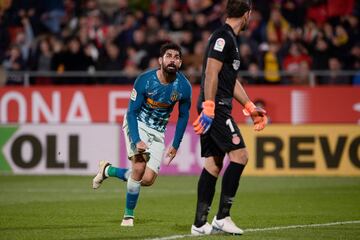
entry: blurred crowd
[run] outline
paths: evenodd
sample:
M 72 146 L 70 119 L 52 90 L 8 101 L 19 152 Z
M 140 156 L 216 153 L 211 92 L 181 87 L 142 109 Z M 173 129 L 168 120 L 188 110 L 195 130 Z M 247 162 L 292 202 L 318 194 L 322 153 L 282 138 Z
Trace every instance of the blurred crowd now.
M 114 0 L 106 10 L 100 0 L 0 0 L 0 61 L 6 72 L 21 71 L 54 71 L 58 73 L 77 71 L 84 71 L 92 73 L 98 71 L 123 71 L 122 75 L 99 78 L 78 77 L 66 78 L 55 78 L 44 75 L 31 78 L 31 84 L 121 84 L 132 83 L 141 71 L 158 66 L 159 47 L 165 42 L 173 41 L 181 45 L 184 53 L 182 69 L 192 83 L 199 83 L 203 55 L 207 41 L 212 31 L 223 24 L 226 1 L 215 0 Z M 238 40 L 240 44 L 241 68 L 247 74 L 241 75 L 240 80 L 246 84 L 289 84 L 308 85 L 311 77 L 310 71 L 330 71 L 325 74 L 320 74 L 315 78 L 316 84 L 360 84 L 360 41 L 359 28 L 360 1 L 349 0 L 252 0 L 253 10 L 248 28 L 242 32 Z M 12 76 L 7 78 L 7 84 L 23 84 L 24 79 L 20 76 Z M 342 74 L 344 70 L 354 72 L 351 76 Z

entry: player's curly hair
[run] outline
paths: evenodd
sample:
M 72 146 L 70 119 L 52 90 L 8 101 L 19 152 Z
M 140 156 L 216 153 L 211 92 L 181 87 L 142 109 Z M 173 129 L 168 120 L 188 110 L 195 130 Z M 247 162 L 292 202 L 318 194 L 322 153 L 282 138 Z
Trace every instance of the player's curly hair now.
M 177 44 L 172 42 L 168 42 L 164 44 L 160 47 L 160 57 L 163 57 L 166 51 L 170 49 L 173 50 L 178 51 L 181 59 L 182 57 L 181 47 Z
M 226 9 L 227 17 L 232 18 L 237 18 L 241 17 L 247 12 L 251 10 L 252 5 L 251 0 L 228 0 L 228 1 Z

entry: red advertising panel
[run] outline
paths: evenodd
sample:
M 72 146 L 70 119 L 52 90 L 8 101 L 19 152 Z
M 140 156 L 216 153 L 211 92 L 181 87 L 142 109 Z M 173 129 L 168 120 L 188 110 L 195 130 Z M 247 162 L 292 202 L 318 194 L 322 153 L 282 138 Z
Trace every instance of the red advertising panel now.
M 85 86 L 83 87 L 58 87 L 0 88 L 0 123 L 4 124 L 9 123 L 121 123 L 126 111 L 132 86 Z M 360 123 L 360 87 L 287 87 L 265 86 L 260 87 L 246 86 L 246 91 L 253 101 L 260 99 L 265 102 L 265 107 L 272 123 L 291 123 L 296 124 L 319 123 Z M 191 122 L 197 117 L 196 106 L 197 98 L 199 94 L 199 86 L 193 86 L 193 100 L 190 117 Z M 241 123 L 247 122 L 242 113 L 240 104 L 236 103 L 232 109 L 236 120 Z M 177 106 L 169 121 L 176 122 L 177 116 Z

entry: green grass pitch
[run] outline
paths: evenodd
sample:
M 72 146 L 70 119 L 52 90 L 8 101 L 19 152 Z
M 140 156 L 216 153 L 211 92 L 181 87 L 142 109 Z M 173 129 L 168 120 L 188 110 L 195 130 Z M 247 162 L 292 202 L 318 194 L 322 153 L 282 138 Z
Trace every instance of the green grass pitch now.
M 125 183 L 115 179 L 107 179 L 97 191 L 91 189 L 92 176 L 10 176 L 0 175 L 0 239 L 48 239 L 152 239 L 156 238 L 163 239 L 227 239 L 331 239 L 360 239 L 360 177 L 243 177 L 231 212 L 233 220 L 246 231 L 243 236 L 213 235 L 215 236 L 190 238 L 188 235 L 193 221 L 196 197 L 197 176 L 159 176 L 154 186 L 142 189 L 135 217 L 135 228 L 120 228 L 125 200 Z M 216 194 L 209 218 L 210 222 L 217 209 L 221 182 L 218 180 Z M 320 225 L 327 223 L 338 223 L 335 225 Z M 303 227 L 293 227 L 300 224 Z

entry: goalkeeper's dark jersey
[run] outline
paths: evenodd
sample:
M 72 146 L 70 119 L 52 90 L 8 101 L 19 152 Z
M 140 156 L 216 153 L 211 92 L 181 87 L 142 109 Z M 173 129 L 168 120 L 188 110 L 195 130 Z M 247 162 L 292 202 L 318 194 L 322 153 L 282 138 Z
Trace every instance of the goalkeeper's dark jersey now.
M 205 71 L 208 58 L 213 58 L 223 62 L 222 68 L 218 76 L 218 87 L 215 99 L 216 104 L 223 102 L 231 107 L 231 100 L 233 96 L 234 89 L 238 72 L 240 67 L 240 60 L 239 49 L 237 44 L 236 37 L 231 27 L 227 23 L 220 28 L 215 31 L 210 37 L 208 43 L 205 53 L 203 64 L 201 87 L 200 93 L 198 101 L 198 109 L 201 113 L 201 105 L 204 100 L 204 91 Z

